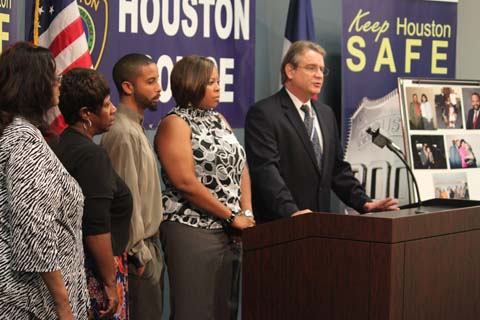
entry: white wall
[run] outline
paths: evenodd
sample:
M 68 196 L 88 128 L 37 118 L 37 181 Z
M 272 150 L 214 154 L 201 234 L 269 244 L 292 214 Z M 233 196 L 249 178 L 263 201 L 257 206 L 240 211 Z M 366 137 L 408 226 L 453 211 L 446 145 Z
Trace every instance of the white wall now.
M 476 80 L 480 79 L 480 0 L 459 0 L 458 9 L 457 61 L 456 62 L 456 78 L 463 79 L 472 79 Z

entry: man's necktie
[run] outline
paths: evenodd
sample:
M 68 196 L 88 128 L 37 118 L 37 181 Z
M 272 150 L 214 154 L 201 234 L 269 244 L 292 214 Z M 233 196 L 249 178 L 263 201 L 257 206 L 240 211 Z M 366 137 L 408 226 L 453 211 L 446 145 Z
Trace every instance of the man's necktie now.
M 474 112 L 473 125 L 474 130 L 476 128 L 476 124 L 478 119 L 478 112 L 476 109 Z
M 313 147 L 317 160 L 319 167 L 320 168 L 321 168 L 322 160 L 322 152 L 319 137 L 314 125 L 314 119 L 311 114 L 309 105 L 302 105 L 301 108 L 305 115 L 304 119 L 304 123 L 309 137 Z

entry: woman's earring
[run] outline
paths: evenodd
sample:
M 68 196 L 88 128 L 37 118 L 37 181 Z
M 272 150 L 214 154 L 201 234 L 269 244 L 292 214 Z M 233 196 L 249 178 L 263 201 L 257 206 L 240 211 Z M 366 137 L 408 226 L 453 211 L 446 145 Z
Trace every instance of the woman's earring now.
M 85 132 L 88 132 L 88 128 L 91 128 L 92 124 L 91 120 L 89 118 L 82 120 L 82 125 Z

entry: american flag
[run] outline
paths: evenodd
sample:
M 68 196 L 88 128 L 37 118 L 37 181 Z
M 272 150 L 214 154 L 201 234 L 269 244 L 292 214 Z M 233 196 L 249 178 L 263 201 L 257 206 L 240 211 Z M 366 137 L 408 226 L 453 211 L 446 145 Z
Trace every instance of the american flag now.
M 31 34 L 34 44 L 49 48 L 55 57 L 57 69 L 57 73 L 62 74 L 73 68 L 80 67 L 84 67 L 88 68 L 92 67 L 92 60 L 88 48 L 85 33 L 76 0 L 35 0 L 34 5 L 32 30 Z M 60 112 L 59 108 L 56 106 L 51 108 L 47 115 L 47 119 L 50 124 L 52 134 L 57 135 L 67 126 Z

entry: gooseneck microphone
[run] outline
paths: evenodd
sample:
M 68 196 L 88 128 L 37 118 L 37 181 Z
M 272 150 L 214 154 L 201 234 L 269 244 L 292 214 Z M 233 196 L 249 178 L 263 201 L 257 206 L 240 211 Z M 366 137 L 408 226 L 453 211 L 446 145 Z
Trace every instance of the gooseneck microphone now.
M 372 136 L 372 142 L 376 145 L 381 148 L 386 147 L 391 151 L 400 159 L 405 166 L 412 178 L 416 192 L 418 200 L 417 208 L 414 213 L 422 213 L 424 212 L 421 208 L 422 203 L 419 190 L 418 184 L 411 168 L 407 162 L 406 163 L 405 157 L 403 153 L 399 147 L 393 143 L 393 141 L 388 138 L 380 133 L 380 128 L 374 130 L 370 127 L 365 131 Z

